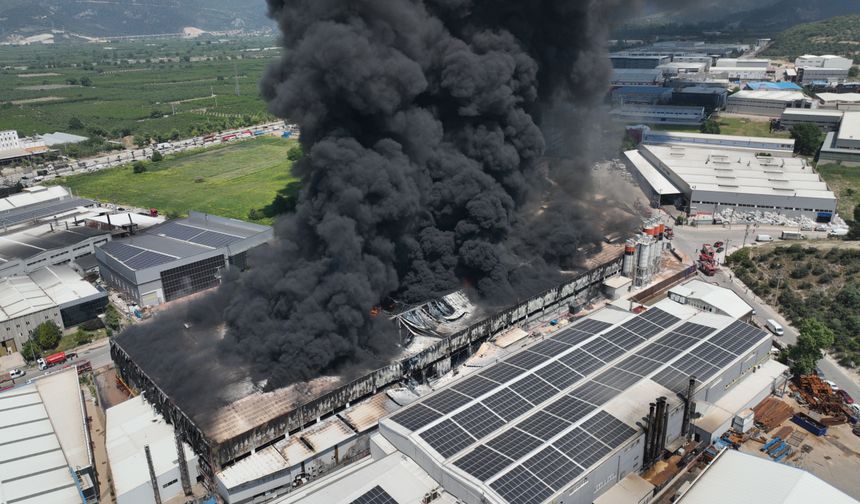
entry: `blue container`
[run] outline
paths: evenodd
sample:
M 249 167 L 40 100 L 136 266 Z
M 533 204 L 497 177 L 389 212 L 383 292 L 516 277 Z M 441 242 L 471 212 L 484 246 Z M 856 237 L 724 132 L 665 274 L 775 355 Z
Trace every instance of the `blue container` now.
M 282 133 L 282 138 L 289 138 L 291 137 L 291 133 L 290 131 L 286 131 Z
M 803 413 L 797 413 L 792 418 L 793 422 L 817 436 L 822 436 L 827 434 L 827 427 L 814 419 Z

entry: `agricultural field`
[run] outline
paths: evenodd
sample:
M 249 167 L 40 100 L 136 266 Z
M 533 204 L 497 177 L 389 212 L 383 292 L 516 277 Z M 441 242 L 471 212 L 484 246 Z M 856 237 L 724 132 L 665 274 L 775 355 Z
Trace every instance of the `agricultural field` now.
M 854 208 L 860 204 L 860 169 L 856 167 L 844 166 L 840 164 L 819 164 L 816 169 L 837 197 L 838 203 L 837 211 L 843 218 L 848 219 L 853 215 Z
M 279 54 L 274 38 L 255 37 L 220 40 L 184 40 L 176 39 L 107 43 L 71 43 L 53 46 L 0 46 L 0 130 L 13 129 L 23 136 L 58 131 L 114 139 L 131 135 L 156 139 L 186 137 L 201 133 L 275 120 L 267 111 L 259 90 L 259 81 L 265 69 Z
M 51 183 L 70 187 L 76 195 L 119 204 L 144 208 L 154 207 L 164 214 L 185 215 L 188 209 L 263 223 L 271 223 L 275 212 L 269 210 L 277 195 L 289 198 L 297 189 L 297 181 L 291 174 L 292 162 L 287 159 L 288 150 L 297 145 L 296 141 L 269 137 L 255 139 L 166 157 L 157 163 L 148 162 L 144 173 L 135 173 L 130 165 L 93 173 L 55 179 Z
M 834 354 L 843 366 L 860 368 L 860 308 L 860 242 L 812 242 L 788 246 L 780 245 L 770 245 L 753 248 L 744 248 L 728 257 L 727 261 L 735 275 L 766 303 L 778 307 L 779 311 L 797 327 L 803 319 L 815 318 L 830 328 L 835 335 Z

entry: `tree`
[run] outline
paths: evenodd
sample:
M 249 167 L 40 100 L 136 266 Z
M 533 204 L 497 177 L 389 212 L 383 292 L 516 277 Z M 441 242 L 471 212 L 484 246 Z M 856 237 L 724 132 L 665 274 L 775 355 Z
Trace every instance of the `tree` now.
M 141 161 L 137 161 L 133 163 L 133 173 L 138 174 L 143 173 L 147 171 L 147 168 L 145 164 Z
M 92 335 L 79 326 L 74 336 L 75 345 L 78 346 L 90 343 L 92 340 Z
M 708 119 L 701 124 L 700 129 L 700 133 L 711 134 L 721 134 L 721 129 L 719 124 L 716 120 Z
M 791 128 L 791 136 L 795 141 L 795 151 L 800 154 L 810 156 L 815 154 L 823 142 L 823 133 L 816 125 L 808 123 L 802 123 Z
M 795 345 L 791 346 L 788 354 L 792 364 L 792 371 L 797 375 L 811 374 L 815 371 L 818 361 L 823 358 L 823 350 L 832 346 L 835 340 L 835 336 L 832 330 L 823 323 L 814 318 L 805 318 L 800 325 L 800 334 Z
M 860 70 L 857 66 L 853 66 L 849 69 L 849 74 L 847 75 L 851 78 L 855 78 L 859 76 L 860 76 Z
M 61 332 L 59 327 L 52 321 L 46 321 L 37 326 L 33 333 L 33 337 L 38 345 L 43 350 L 50 350 L 56 348 L 61 338 Z
M 112 330 L 117 331 L 121 328 L 121 317 L 119 313 L 113 305 L 109 304 L 105 310 L 104 319 L 104 323 L 106 327 Z
M 849 232 L 845 239 L 852 240 L 860 240 L 860 205 L 855 206 L 853 213 L 853 220 L 848 222 L 849 228 Z
M 90 78 L 86 76 L 80 79 L 80 84 L 83 86 L 88 87 L 92 85 L 92 82 Z
M 303 150 L 301 146 L 297 145 L 289 149 L 287 155 L 288 160 L 295 162 L 301 159 L 304 155 Z
M 686 222 L 686 217 L 684 214 L 680 214 L 676 217 L 675 221 L 675 225 L 681 226 L 685 224 Z
M 22 356 L 26 362 L 34 362 L 41 354 L 40 348 L 36 342 L 32 340 L 27 340 L 22 346 L 20 351 Z
M 163 155 L 158 151 L 153 151 L 153 153 L 150 159 L 154 162 L 158 162 L 162 160 L 163 159 Z
M 68 125 L 69 129 L 74 130 L 79 130 L 84 129 L 84 125 L 83 123 L 80 119 L 76 117 L 73 117 L 69 119 Z

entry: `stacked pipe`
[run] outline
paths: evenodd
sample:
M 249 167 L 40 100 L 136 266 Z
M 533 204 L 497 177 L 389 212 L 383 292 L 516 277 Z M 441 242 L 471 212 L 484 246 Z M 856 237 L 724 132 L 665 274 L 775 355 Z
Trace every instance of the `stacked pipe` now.
M 682 429 L 682 435 L 689 441 L 691 434 L 691 422 L 693 414 L 693 410 L 695 406 L 693 402 L 693 397 L 695 390 L 695 384 L 696 380 L 695 376 L 690 376 L 687 393 L 684 399 L 684 409 Z

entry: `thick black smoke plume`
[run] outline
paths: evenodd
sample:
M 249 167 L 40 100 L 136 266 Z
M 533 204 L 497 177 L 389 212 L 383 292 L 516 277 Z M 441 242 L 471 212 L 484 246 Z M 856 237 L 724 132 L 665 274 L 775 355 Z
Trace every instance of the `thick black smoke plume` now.
M 195 317 L 195 329 L 226 323 L 226 335 L 218 345 L 222 353 L 250 363 L 253 378 L 276 387 L 357 366 L 373 366 L 397 350 L 396 332 L 384 317 L 371 317 L 371 308 L 385 298 L 415 303 L 469 284 L 490 303 L 520 298 L 559 280 L 559 271 L 577 267 L 582 246 L 597 246 L 600 234 L 587 207 L 591 153 L 603 142 L 599 105 L 607 89 L 610 68 L 606 48 L 609 28 L 636 3 L 631 0 L 550 0 L 530 2 L 500 0 L 269 0 L 269 14 L 279 23 L 283 36 L 284 55 L 266 73 L 261 86 L 272 112 L 300 125 L 305 158 L 294 168 L 303 181 L 296 212 L 277 222 L 275 242 L 250 257 L 251 271 L 226 279 L 218 294 L 202 301 L 207 308 L 178 309 L 124 335 L 131 347 L 168 343 L 194 313 L 220 314 L 224 317 Z M 183 369 L 178 359 L 161 356 L 152 364 L 168 373 Z M 177 387 L 199 382 L 188 372 L 171 373 Z M 560 162 L 546 162 L 547 144 L 542 129 L 552 132 L 550 155 Z

